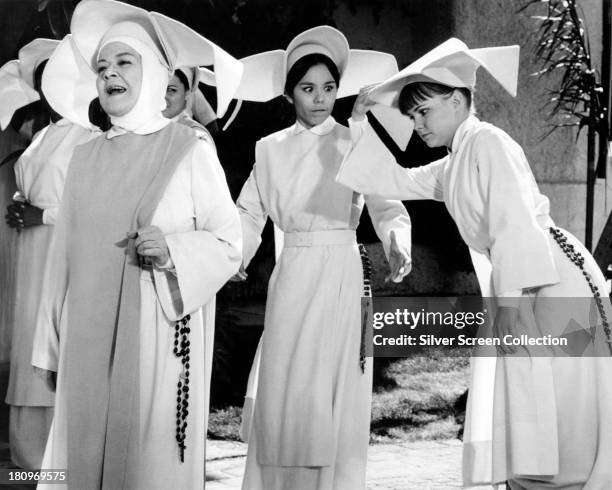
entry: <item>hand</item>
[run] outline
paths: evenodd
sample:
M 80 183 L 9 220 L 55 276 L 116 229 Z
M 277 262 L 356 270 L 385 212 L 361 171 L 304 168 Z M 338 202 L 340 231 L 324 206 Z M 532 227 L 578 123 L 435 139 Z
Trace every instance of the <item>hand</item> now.
M 239 271 L 233 276 L 229 279 L 229 281 L 234 282 L 242 282 L 247 280 L 248 275 L 245 270 L 243 264 L 241 264 L 240 267 Z
M 500 339 L 501 345 L 497 346 L 497 351 L 506 354 L 512 354 L 516 352 L 516 347 L 511 345 L 504 344 L 503 340 L 506 335 L 517 336 L 517 322 L 519 309 L 516 307 L 502 306 L 498 306 L 493 327 L 493 338 L 497 338 Z
M 159 267 L 163 266 L 170 260 L 170 254 L 165 237 L 160 228 L 156 226 L 147 226 L 136 231 L 128 232 L 127 237 L 135 240 L 134 245 L 137 254 L 146 260 L 152 260 L 153 264 Z
M 370 107 L 376 104 L 369 99 L 370 91 L 378 84 L 371 84 L 373 85 L 368 85 L 361 88 L 353 106 L 351 118 L 355 121 L 362 121 Z
M 7 213 L 5 216 L 6 223 L 12 228 L 19 232 L 22 228 L 41 225 L 43 224 L 43 210 L 26 202 L 16 201 L 12 201 L 12 203 L 7 206 Z
M 390 241 L 389 260 L 388 260 L 391 272 L 385 279 L 385 282 L 391 281 L 398 283 L 402 281 L 404 277 L 408 275 L 411 270 L 411 259 L 409 251 L 403 246 L 398 243 L 395 231 L 393 229 L 390 233 Z

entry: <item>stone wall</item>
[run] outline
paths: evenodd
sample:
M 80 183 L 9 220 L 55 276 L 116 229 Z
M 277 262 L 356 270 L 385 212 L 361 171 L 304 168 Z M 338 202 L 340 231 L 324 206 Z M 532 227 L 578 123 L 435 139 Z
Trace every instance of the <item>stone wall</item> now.
M 574 233 L 580 240 L 584 240 L 586 204 L 586 130 L 577 138 L 577 132 L 574 128 L 559 129 L 547 138 L 542 139 L 548 130 L 546 89 L 555 87 L 559 80 L 558 76 L 540 78 L 532 76 L 541 66 L 533 55 L 538 22 L 530 16 L 543 13 L 542 8 L 531 7 L 525 13 L 518 13 L 519 8 L 525 4 L 525 0 L 456 0 L 452 2 L 453 35 L 463 40 L 470 46 L 517 44 L 521 46 L 520 72 L 517 99 L 510 97 L 487 74 L 480 70 L 477 88 L 476 103 L 480 117 L 506 130 L 524 149 L 542 191 L 551 199 L 551 214 L 556 223 Z M 595 63 L 598 68 L 601 62 L 602 16 L 602 0 L 579 0 L 586 23 Z M 610 209 L 606 202 L 606 182 L 598 179 L 596 190 L 594 236 L 593 242 L 596 244 Z
M 374 2 L 377 6 L 372 8 L 347 0 L 335 10 L 334 17 L 338 27 L 347 35 L 352 47 L 385 50 L 395 55 L 401 68 L 450 37 L 457 37 L 474 47 L 520 44 L 521 50 L 518 96 L 513 99 L 483 69 L 479 71 L 475 100 L 478 116 L 506 130 L 524 148 L 542 192 L 551 200 L 551 214 L 556 223 L 574 233 L 579 239 L 584 240 L 586 204 L 586 131 L 579 136 L 574 128 L 559 129 L 544 138 L 549 129 L 546 91 L 558 82 L 558 75 L 542 78 L 532 76 L 541 67 L 533 54 L 538 24 L 532 15 L 542 13 L 541 7 L 532 7 L 523 13 L 518 12 L 525 0 L 428 0 Z M 415 270 L 403 286 L 385 284 L 378 275 L 375 282 L 380 291 L 398 294 L 437 294 L 441 292 L 464 294 L 477 290 L 473 277 L 448 266 L 440 266 L 440 258 L 432 248 L 416 243 L 414 252 Z M 602 0 L 581 0 L 580 4 L 585 18 L 596 66 L 600 67 L 602 16 Z M 604 180 L 598 180 L 596 186 L 594 236 L 592 241 L 596 244 L 610 209 L 612 189 Z M 384 269 L 384 261 L 380 253 L 375 253 L 381 263 L 379 268 Z

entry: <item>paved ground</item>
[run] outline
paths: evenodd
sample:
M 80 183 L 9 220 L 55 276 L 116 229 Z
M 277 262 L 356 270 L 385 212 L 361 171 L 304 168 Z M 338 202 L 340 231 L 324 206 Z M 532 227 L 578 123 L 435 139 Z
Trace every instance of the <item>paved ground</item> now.
M 422 441 L 410 443 L 380 444 L 370 446 L 367 472 L 368 490 L 446 490 L 462 488 L 460 479 L 461 471 L 461 443 L 457 440 L 444 440 L 442 441 Z M 209 441 L 207 448 L 207 477 L 206 490 L 239 490 L 244 469 L 247 444 L 227 441 Z
M 410 443 L 380 444 L 370 446 L 367 472 L 368 490 L 448 490 L 461 488 L 460 477 L 461 443 L 457 440 L 445 440 L 441 441 L 423 441 Z M 207 474 L 206 490 L 240 490 L 246 456 L 246 444 L 227 441 L 208 441 L 206 470 Z M 8 444 L 4 441 L 0 441 L 0 468 L 12 468 Z M 0 490 L 28 490 L 36 487 L 29 485 L 0 485 Z

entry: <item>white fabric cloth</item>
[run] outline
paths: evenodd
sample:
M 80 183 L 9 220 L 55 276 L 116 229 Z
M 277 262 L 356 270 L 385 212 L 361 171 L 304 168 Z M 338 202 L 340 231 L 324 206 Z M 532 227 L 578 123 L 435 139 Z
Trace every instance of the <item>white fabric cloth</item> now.
M 223 172 L 213 147 L 199 140 L 181 162 L 171 180 L 155 212 L 152 223 L 164 231 L 174 266 L 174 271 L 154 270 L 141 272 L 140 361 L 141 452 L 138 467 L 129 469 L 135 473 L 136 489 L 204 489 L 205 444 L 215 311 L 216 273 L 223 273 L 225 262 L 218 259 L 221 254 L 237 269 L 240 261 L 241 234 L 238 215 L 229 193 Z M 48 370 L 61 369 L 58 381 L 54 426 L 48 442 L 43 463 L 44 468 L 66 468 L 66 420 L 65 391 L 70 387 L 63 386 L 61 374 L 62 358 L 61 340 L 63 327 L 42 316 L 34 347 L 33 364 Z M 173 354 L 174 322 L 191 313 L 191 353 L 189 410 L 185 462 L 180 464 L 175 436 L 176 426 L 176 388 L 181 370 L 180 360 Z
M 437 161 L 422 167 L 407 169 L 399 167 L 369 125 L 352 153 L 348 155 L 337 177 L 338 181 L 358 191 L 400 199 L 431 199 L 443 201 L 456 223 L 462 237 L 470 248 L 489 257 L 493 265 L 493 281 L 496 295 L 510 291 L 557 283 L 559 279 L 553 261 L 545 228 L 553 224 L 549 214 L 549 201 L 539 190 L 522 149 L 503 131 L 487 123 L 482 122 L 470 115 L 456 130 L 449 155 Z
M 45 446 L 53 418 L 53 408 L 40 406 L 10 406 L 9 419 L 9 442 L 11 453 L 11 461 L 20 468 L 32 470 L 40 470 Z
M 183 111 L 174 117 L 172 121 L 182 124 L 193 129 L 198 138 L 203 140 L 211 144 L 216 150 L 216 146 L 213 138 L 208 130 L 202 125 L 193 119 L 189 114 L 187 110 L 183 110 Z
M 16 271 L 18 235 L 4 220 L 0 220 L 0 362 L 8 362 L 10 358 L 11 341 L 16 289 Z M 9 203 L 17 190 L 14 169 L 14 165 L 6 164 L 0 167 L 0 202 Z M 5 158 L 10 154 L 19 149 L 27 146 L 27 142 L 15 132 L 11 127 L 4 131 L 0 132 L 0 158 Z
M 518 45 L 469 49 L 467 45 L 458 39 L 450 38 L 421 57 L 400 71 L 379 84 L 370 91 L 369 95 L 370 99 L 381 104 L 398 109 L 399 95 L 403 86 L 417 82 L 431 82 L 438 83 L 452 87 L 466 87 L 471 89 L 475 86 L 477 69 L 482 66 L 507 91 L 513 96 L 516 96 L 518 76 L 519 56 L 520 49 Z
M 65 177 L 72 154 L 74 148 L 100 134 L 99 131 L 91 130 L 72 124 L 64 118 L 38 132 L 31 144 L 21 157 L 15 166 L 17 185 L 21 195 L 34 206 L 43 209 L 43 223 L 52 226 L 56 220 L 63 190 Z
M 401 199 L 434 199 L 443 201 L 470 249 L 483 296 L 510 296 L 520 291 L 518 327 L 533 335 L 562 335 L 570 325 L 580 334 L 590 325 L 591 293 L 581 270 L 566 257 L 547 230 L 554 225 L 550 218 L 548 199 L 540 193 L 522 149 L 502 130 L 471 116 L 457 129 L 449 156 L 423 167 L 402 169 L 369 127 L 344 162 L 336 180 L 357 190 Z M 469 485 L 488 485 L 509 480 L 512 489 L 602 489 L 612 487 L 612 472 L 608 463 L 612 457 L 612 434 L 610 419 L 606 414 L 612 410 L 612 385 L 607 378 L 612 369 L 612 361 L 600 327 L 593 343 L 595 352 L 605 357 L 569 357 L 546 355 L 528 347 L 522 357 L 474 357 L 464 436 L 464 484 Z M 585 258 L 585 269 L 599 288 L 604 291 L 605 281 L 594 260 L 575 237 L 564 231 L 569 241 Z M 560 307 L 559 298 L 578 298 L 575 308 Z M 482 348 L 478 354 L 496 356 L 495 348 Z M 603 296 L 604 306 L 610 319 L 610 301 Z
M 25 468 L 39 469 L 53 413 L 54 395 L 42 378 L 35 373 L 31 363 L 32 347 L 36 323 L 36 316 L 42 293 L 42 281 L 48 249 L 63 191 L 66 172 L 75 147 L 88 141 L 99 133 L 82 128 L 65 120 L 61 120 L 40 131 L 15 165 L 16 180 L 19 194 L 31 204 L 43 210 L 43 225 L 24 228 L 17 236 L 16 292 L 14 315 L 12 325 L 11 360 L 6 401 L 11 407 L 9 426 L 11 451 L 14 462 Z M 37 406 L 40 410 L 30 410 Z
M 317 231 L 317 237 L 330 235 L 329 245 L 323 240 L 316 246 L 284 246 L 269 283 L 255 412 L 251 429 L 243 489 L 353 490 L 365 487 L 365 469 L 368 447 L 372 372 L 370 359 L 363 374 L 359 365 L 360 325 L 360 299 L 362 292 L 362 269 L 358 250 L 355 241 L 347 242 L 344 235 L 357 226 L 364 202 L 364 197 L 333 181 L 343 155 L 352 143 L 351 130 L 329 119 L 308 131 L 298 124 L 262 139 L 256 144 L 256 164 L 238 199 L 244 240 L 244 265 L 248 264 L 260 243 L 260 235 L 268 216 L 286 237 L 298 233 L 301 237 Z M 366 196 L 365 201 L 378 235 L 388 251 L 390 230 L 395 230 L 399 240 L 410 246 L 410 220 L 401 202 Z M 278 460 L 277 464 L 261 463 L 269 459 Z M 361 129 L 354 127 L 352 132 L 357 136 Z

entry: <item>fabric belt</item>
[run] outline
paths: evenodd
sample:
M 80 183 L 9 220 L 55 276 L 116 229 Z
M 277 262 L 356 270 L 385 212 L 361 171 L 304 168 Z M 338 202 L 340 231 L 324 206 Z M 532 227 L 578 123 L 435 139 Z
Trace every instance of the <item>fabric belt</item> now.
M 317 246 L 340 245 L 348 245 L 356 243 L 356 234 L 355 230 L 321 230 L 323 231 L 301 232 L 292 232 L 284 233 L 284 247 L 310 247 Z

